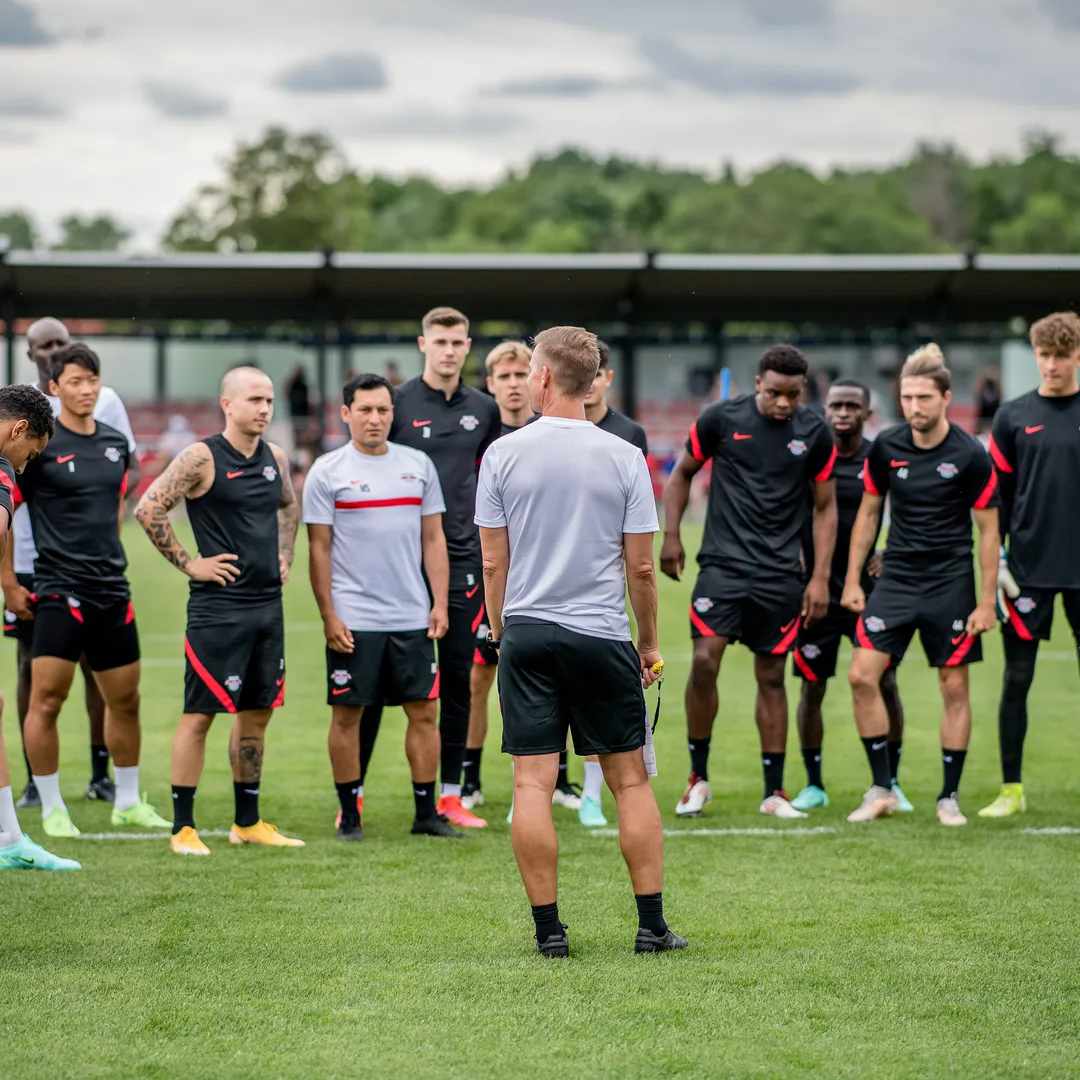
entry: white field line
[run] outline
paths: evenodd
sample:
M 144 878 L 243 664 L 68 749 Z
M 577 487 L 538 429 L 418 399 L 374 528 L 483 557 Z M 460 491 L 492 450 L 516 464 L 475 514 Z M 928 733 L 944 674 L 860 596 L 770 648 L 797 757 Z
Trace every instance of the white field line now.
M 788 828 L 748 827 L 664 829 L 665 837 L 804 837 L 833 834 L 839 831 L 832 827 L 819 826 L 819 827 Z M 589 835 L 607 838 L 616 838 L 619 830 L 607 828 L 589 830 Z
M 1069 836 L 1080 835 L 1080 827 L 1070 826 L 1058 826 L 1056 827 L 1026 827 L 1022 831 L 1025 835 L 1036 836 Z
M 126 841 L 167 840 L 171 834 L 167 832 L 139 833 L 131 832 L 110 832 L 92 833 L 82 832 L 78 838 L 79 840 L 102 841 L 112 841 L 119 840 Z M 199 837 L 228 837 L 228 830 L 218 829 L 203 830 L 199 829 Z

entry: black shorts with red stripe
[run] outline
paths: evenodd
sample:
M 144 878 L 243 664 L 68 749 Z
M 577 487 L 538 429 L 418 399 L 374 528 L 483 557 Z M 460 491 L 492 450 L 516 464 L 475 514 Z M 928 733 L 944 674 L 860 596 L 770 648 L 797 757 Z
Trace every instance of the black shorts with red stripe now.
M 927 574 L 916 579 L 890 576 L 887 568 L 867 600 L 865 610 L 855 623 L 856 646 L 889 654 L 899 663 L 917 630 L 930 667 L 953 667 L 982 661 L 982 650 L 980 637 L 966 633 L 966 623 L 976 604 L 975 578 L 972 571 L 946 576 Z
M 1056 596 L 1060 593 L 1066 617 L 1076 641 L 1080 646 L 1080 590 L 1021 587 L 1020 594 L 1014 599 L 1006 597 L 1005 602 L 1007 618 L 1002 631 L 1020 640 L 1030 641 L 1047 640 L 1051 637 L 1054 609 Z
M 407 631 L 351 631 L 355 648 L 350 655 L 326 648 L 327 704 L 359 707 L 382 703 L 393 705 L 426 700 L 437 700 L 440 692 L 439 668 L 436 662 L 434 641 L 429 638 L 425 629 Z
M 780 574 L 770 577 L 735 573 L 725 568 L 706 566 L 701 569 L 694 588 L 689 613 L 692 638 L 724 637 L 732 642 L 740 641 L 753 652 L 761 654 L 786 655 L 795 645 L 800 627 L 800 615 L 804 588 L 798 576 Z
M 92 671 L 103 671 L 128 665 L 140 660 L 140 649 L 134 608 L 129 598 L 100 605 L 69 595 L 48 594 L 38 598 L 34 619 L 32 652 L 33 658 L 53 656 L 76 664 L 84 654 Z
M 489 625 L 487 619 L 485 606 L 481 605 L 475 632 L 475 643 L 473 655 L 473 664 L 477 666 L 497 666 L 499 658 L 498 650 L 488 644 Z
M 813 683 L 826 681 L 835 675 L 840 644 L 843 638 L 855 642 L 856 615 L 834 602 L 830 602 L 826 615 L 821 619 L 801 628 L 792 656 L 794 675 Z
M 4 635 L 5 639 L 15 640 L 28 647 L 32 646 L 34 634 L 34 621 L 30 619 L 19 619 L 11 610 L 4 609 Z M 36 607 L 37 598 L 34 592 L 33 576 L 29 574 L 16 574 L 19 585 L 31 593 L 31 608 Z
M 239 711 L 274 709 L 284 705 L 285 686 L 284 624 L 280 597 L 266 603 L 238 605 L 234 614 L 225 620 L 219 609 L 209 610 L 197 602 L 189 602 L 185 647 L 184 713 L 212 715 L 220 712 L 235 713 Z

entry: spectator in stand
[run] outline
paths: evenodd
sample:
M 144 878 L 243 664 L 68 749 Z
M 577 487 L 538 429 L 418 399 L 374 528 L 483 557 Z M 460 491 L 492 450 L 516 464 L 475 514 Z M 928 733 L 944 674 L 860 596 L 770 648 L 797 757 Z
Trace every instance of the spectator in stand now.
M 980 435 L 989 434 L 994 418 L 1002 402 L 1000 374 L 997 368 L 992 367 L 984 370 L 976 380 L 974 396 L 975 412 L 975 434 Z

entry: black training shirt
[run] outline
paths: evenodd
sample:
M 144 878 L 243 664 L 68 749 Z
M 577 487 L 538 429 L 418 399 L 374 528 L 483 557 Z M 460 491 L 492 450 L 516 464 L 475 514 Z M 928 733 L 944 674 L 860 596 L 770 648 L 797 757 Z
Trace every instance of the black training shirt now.
M 642 426 L 623 414 L 609 407 L 603 418 L 595 426 L 617 436 L 641 449 L 644 455 L 648 456 L 648 448 L 646 432 Z
M 830 480 L 836 455 L 833 438 L 821 416 L 801 406 L 788 421 L 773 421 L 759 413 L 754 395 L 745 395 L 707 407 L 691 428 L 686 448 L 698 462 L 713 461 L 705 532 L 698 560 L 701 566 L 721 566 L 740 572 L 801 572 L 801 532 L 810 510 L 806 496 L 808 485 Z
M 1009 565 L 1014 576 L 1023 586 L 1059 589 L 1080 589 L 1080 559 L 1074 546 L 1080 526 L 1078 483 L 1080 479 L 1080 393 L 1064 397 L 1045 397 L 1033 391 L 1004 404 L 995 416 L 989 450 L 999 475 L 1002 504 L 1002 535 L 1009 537 Z
M 124 572 L 128 563 L 119 535 L 119 509 L 130 460 L 129 442 L 123 433 L 97 420 L 93 435 L 77 434 L 57 420 L 54 434 L 45 453 L 29 463 L 17 482 L 21 499 L 28 503 L 37 551 L 35 567 L 35 590 L 42 595 L 57 594 L 75 597 L 82 602 L 103 607 L 129 598 L 130 592 Z
M 954 575 L 971 569 L 972 529 L 971 510 L 998 507 L 997 480 L 989 456 L 977 439 L 951 424 L 945 439 L 937 446 L 926 450 L 915 446 L 910 425 L 904 423 L 881 432 L 870 450 L 863 476 L 866 493 L 890 497 L 890 526 L 885 555 L 885 573 L 911 571 L 924 580 L 927 574 Z
M 395 392 L 394 419 L 390 434 L 390 440 L 424 452 L 432 459 L 437 471 L 446 507 L 443 524 L 450 560 L 481 561 L 479 534 L 474 522 L 477 468 L 486 449 L 503 432 L 499 408 L 492 397 L 461 384 L 448 399 L 441 390 L 432 389 L 419 376 L 403 384 Z

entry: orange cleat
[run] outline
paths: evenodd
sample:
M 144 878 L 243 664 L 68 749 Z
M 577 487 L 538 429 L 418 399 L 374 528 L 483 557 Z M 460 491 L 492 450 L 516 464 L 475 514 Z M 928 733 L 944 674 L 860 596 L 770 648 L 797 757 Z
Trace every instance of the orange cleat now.
M 460 828 L 487 828 L 488 822 L 474 814 L 463 806 L 460 795 L 448 796 L 444 795 L 439 798 L 437 804 L 437 813 L 447 818 L 450 823 Z

